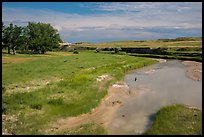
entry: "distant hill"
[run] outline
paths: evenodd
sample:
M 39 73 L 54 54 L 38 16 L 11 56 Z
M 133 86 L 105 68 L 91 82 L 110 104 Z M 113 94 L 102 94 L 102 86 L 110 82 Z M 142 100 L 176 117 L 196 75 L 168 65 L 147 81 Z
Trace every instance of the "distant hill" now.
M 202 45 L 202 37 L 177 37 L 179 38 L 171 39 L 167 39 L 149 40 L 140 40 L 122 41 L 117 41 L 107 42 L 95 43 L 91 43 L 83 42 L 75 43 L 77 46 L 88 47 L 108 48 L 113 47 L 148 47 L 152 48 L 165 47 L 193 47 L 201 47 Z

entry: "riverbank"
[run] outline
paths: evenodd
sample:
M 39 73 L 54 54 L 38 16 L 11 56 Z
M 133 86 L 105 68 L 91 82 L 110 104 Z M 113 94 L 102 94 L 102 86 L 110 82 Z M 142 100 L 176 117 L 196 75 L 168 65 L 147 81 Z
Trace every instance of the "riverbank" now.
M 155 117 L 155 120 L 152 126 L 145 134 L 148 135 L 202 135 L 202 110 L 195 108 L 193 108 L 188 106 L 180 105 L 176 104 L 178 105 L 173 105 L 164 107 L 160 109 L 157 113 Z
M 5 60 L 5 55 L 2 55 L 3 62 L 2 67 L 2 88 L 3 92 L 2 97 L 2 115 L 4 116 L 2 122 L 2 134 L 10 134 L 15 135 L 22 134 L 45 134 L 43 129 L 47 129 L 49 124 L 52 123 L 61 118 L 73 117 L 87 113 L 91 113 L 92 109 L 98 106 L 107 93 L 108 87 L 117 81 L 122 80 L 126 72 L 130 70 L 139 68 L 157 62 L 150 59 L 144 58 L 137 58 L 126 55 L 117 55 L 96 53 L 89 51 L 82 51 L 78 54 L 73 54 L 60 52 L 56 53 L 60 56 L 52 55 L 52 58 L 43 57 L 39 57 L 35 59 L 27 60 L 26 57 L 35 58 L 29 55 L 21 55 L 17 54 L 14 56 L 10 55 L 6 55 L 6 62 Z M 22 58 L 23 61 L 14 63 L 8 63 L 14 58 Z M 120 101 L 113 102 L 114 104 L 119 105 Z M 85 126 L 90 128 L 91 125 Z M 97 129 L 95 133 L 97 134 Z
M 187 77 L 186 78 L 185 69 L 186 69 L 182 62 L 178 60 L 167 60 L 169 61 L 160 60 L 161 63 L 156 64 L 152 66 L 139 69 L 140 70 L 132 71 L 125 76 L 125 81 L 129 86 L 131 90 L 137 90 L 137 96 L 130 98 L 125 102 L 123 107 L 120 107 L 114 115 L 112 121 L 111 134 L 140 134 L 144 133 L 147 129 L 151 127 L 151 123 L 153 122 L 155 113 L 163 107 L 174 104 L 183 104 L 195 107 L 202 108 L 202 81 L 195 81 Z M 137 82 L 134 81 L 135 76 L 137 76 Z M 126 117 L 121 117 L 124 113 Z
M 47 132 L 49 134 L 61 134 L 67 131 L 71 131 L 76 129 L 76 128 L 80 129 L 80 125 L 82 124 L 86 124 L 93 123 L 100 125 L 106 129 L 107 129 L 107 134 L 111 134 L 114 127 L 110 127 L 113 126 L 121 126 L 120 123 L 116 122 L 113 118 L 113 117 L 117 111 L 123 107 L 127 107 L 127 103 L 126 106 L 122 106 L 125 105 L 124 103 L 132 98 L 132 99 L 142 93 L 145 92 L 140 90 L 145 90 L 145 87 L 141 88 L 143 87 L 138 86 L 132 90 L 130 89 L 128 85 L 123 82 L 119 82 L 109 87 L 108 93 L 97 108 L 93 109 L 92 109 L 91 113 L 85 114 L 75 117 L 71 117 L 63 119 L 58 120 L 57 122 L 53 124 L 52 128 L 48 129 Z M 151 73 L 146 73 L 151 71 L 150 67 L 148 67 L 143 69 L 145 74 L 151 75 L 152 74 L 156 72 L 154 68 L 155 71 Z M 120 117 L 124 119 L 129 117 L 130 119 L 130 115 L 123 112 L 125 114 L 120 114 Z M 160 63 L 164 63 L 168 61 L 167 60 L 161 59 L 154 59 L 156 60 Z M 152 92 L 149 92 L 150 88 L 145 94 L 152 94 Z M 196 62 L 190 62 L 190 65 L 195 65 Z M 141 112 L 137 112 L 137 115 L 140 115 Z M 189 63 L 189 62 L 184 61 L 183 63 Z M 133 128 L 129 124 L 130 129 Z M 141 68 L 137 70 L 142 70 L 142 68 Z M 105 77 L 104 75 L 104 79 L 105 81 Z M 140 119 L 144 119 L 143 117 Z M 139 131 L 142 132 L 142 131 L 143 130 Z M 109 132 L 110 129 L 110 133 Z
M 187 77 L 191 78 L 192 79 L 198 81 L 200 81 L 202 77 L 202 63 L 193 61 L 183 61 L 182 64 L 184 64 L 186 67 L 186 71 L 185 72 Z
M 93 123 L 98 124 L 102 126 L 106 129 L 107 129 L 109 124 L 110 124 L 113 114 L 116 112 L 119 107 L 123 106 L 123 102 L 129 98 L 131 96 L 135 95 L 132 91 L 130 94 L 128 85 L 127 85 L 123 82 L 118 82 L 109 87 L 107 95 L 104 97 L 98 107 L 92 109 L 90 113 L 79 115 L 81 116 L 71 117 L 60 119 L 56 122 L 51 124 L 52 126 L 52 128 L 47 129 L 46 132 L 48 134 L 58 134 L 71 130 L 84 124 Z
M 122 107 L 124 102 L 128 100 L 129 98 L 137 95 L 138 94 L 138 90 L 130 90 L 129 86 L 124 82 L 120 81 L 121 82 L 117 82 L 109 87 L 107 95 L 104 97 L 98 107 L 92 109 L 90 113 L 80 115 L 75 117 L 71 117 L 60 119 L 56 122 L 51 124 L 51 128 L 47 129 L 46 128 L 46 133 L 49 134 L 61 134 L 66 132 L 67 133 L 72 133 L 72 130 L 76 130 L 76 129 L 80 128 L 80 125 L 85 125 L 90 123 L 94 123 L 100 125 L 106 129 L 107 129 L 107 132 L 109 135 L 108 130 L 110 125 L 112 121 L 111 121 L 115 112 L 121 107 Z M 105 75 L 100 77 L 102 78 L 97 80 L 102 82 L 102 83 L 107 80 L 109 76 L 107 75 Z M 159 63 L 163 63 L 167 61 L 164 59 L 152 59 L 158 61 Z M 121 117 L 125 117 L 125 115 L 121 115 Z

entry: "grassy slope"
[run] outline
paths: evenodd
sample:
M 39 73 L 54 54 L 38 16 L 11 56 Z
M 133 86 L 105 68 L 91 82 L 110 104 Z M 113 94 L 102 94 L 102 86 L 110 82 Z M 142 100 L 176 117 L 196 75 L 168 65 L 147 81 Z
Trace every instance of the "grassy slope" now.
M 89 47 L 108 48 L 112 48 L 116 47 L 125 48 L 142 48 L 160 48 L 158 47 L 168 48 L 168 50 L 165 50 L 165 55 L 148 54 L 144 54 L 130 53 L 133 55 L 139 57 L 146 57 L 163 58 L 176 59 L 187 60 L 202 61 L 202 38 L 198 37 L 190 37 L 188 38 L 183 38 L 182 40 L 176 39 L 168 41 L 162 40 L 154 40 L 134 41 L 115 41 L 111 42 L 93 43 L 84 43 L 78 44 L 78 46 L 85 47 Z
M 177 41 L 163 42 L 165 41 L 159 40 L 153 40 L 137 41 L 122 41 L 110 42 L 94 43 L 86 43 L 78 44 L 79 46 L 96 47 L 104 48 L 113 47 L 149 47 L 153 48 L 164 47 L 195 47 L 201 47 L 202 45 L 202 39 L 200 38 L 193 38 L 193 40 Z
M 173 106 L 169 106 L 165 107 L 158 111 L 154 122 L 152 126 L 145 134 L 152 135 L 201 135 L 202 133 L 202 111 L 197 109 L 188 108 L 182 105 L 171 105 Z
M 24 62 L 2 64 L 2 83 L 5 88 L 2 96 L 3 100 L 2 112 L 6 118 L 3 118 L 3 132 L 6 128 L 8 132 L 14 134 L 46 134 L 39 129 L 45 128 L 50 122 L 57 119 L 57 118 L 71 116 L 76 116 L 80 114 L 89 112 L 93 108 L 97 106 L 102 98 L 106 95 L 108 87 L 110 84 L 123 79 L 125 72 L 129 70 L 145 66 L 157 62 L 146 58 L 133 57 L 126 55 L 114 55 L 108 54 L 96 53 L 92 52 L 81 52 L 72 56 L 61 53 L 64 56 L 55 56 L 47 58 L 42 56 L 38 57 L 36 56 L 35 60 L 23 61 Z M 41 81 L 53 79 L 53 77 L 63 80 L 59 82 L 52 82 L 39 88 L 24 93 L 20 92 L 8 93 L 8 90 L 17 88 L 18 87 L 24 88 L 31 87 L 36 87 L 42 84 Z M 98 92 L 98 84 L 96 80 L 97 76 L 107 74 L 112 77 L 112 80 L 107 82 L 101 92 Z M 15 58 L 25 58 L 31 55 L 16 55 Z M 13 58 L 10 54 L 8 57 Z M 96 69 L 88 69 L 93 67 Z M 3 63 L 4 61 L 4 55 L 3 57 Z

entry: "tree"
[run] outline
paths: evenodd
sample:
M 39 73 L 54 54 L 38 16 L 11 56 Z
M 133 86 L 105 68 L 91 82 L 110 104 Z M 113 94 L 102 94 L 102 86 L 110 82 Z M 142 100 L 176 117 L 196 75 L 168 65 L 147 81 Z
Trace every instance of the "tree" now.
M 21 50 L 22 53 L 29 53 L 29 41 L 28 28 L 27 27 L 28 26 L 22 28 L 22 29 L 21 44 L 23 45 L 19 46 L 19 48 L 17 49 Z
M 21 27 L 17 27 L 19 26 L 15 25 L 13 31 L 12 43 L 11 48 L 13 52 L 13 55 L 17 54 L 16 53 L 16 48 L 21 46 L 22 42 L 23 44 L 22 36 L 22 32 L 23 28 Z
M 61 40 L 57 30 L 53 28 L 50 24 L 41 23 L 37 23 L 29 22 L 27 28 L 27 30 L 26 35 L 27 35 L 29 40 L 28 49 L 33 51 L 35 53 L 39 53 L 43 54 L 47 51 L 51 51 L 54 48 L 59 47 L 59 43 Z
M 5 27 L 3 21 L 2 24 L 2 50 L 5 46 L 3 40 L 4 35 L 3 37 L 4 34 L 4 31 Z
M 2 21 L 2 46 L 4 46 L 4 47 L 8 45 L 9 41 L 9 31 L 7 27 L 6 29 L 4 25 Z M 10 54 L 10 50 L 8 47 L 8 54 Z
M 9 23 L 11 24 L 7 27 L 4 27 L 3 32 L 2 30 L 3 35 L 2 33 L 2 39 L 3 45 L 5 45 L 8 49 L 8 54 L 10 54 L 10 50 L 12 49 L 13 53 L 14 56 L 16 53 L 16 47 L 20 46 L 21 44 L 21 40 L 22 42 L 21 37 L 22 27 L 18 27 L 16 24 L 14 27 L 12 23 Z M 3 24 L 2 22 L 2 26 L 3 28 Z
M 51 51 L 54 48 L 58 48 L 59 46 L 59 42 L 63 41 L 61 40 L 57 30 L 53 28 L 50 24 L 40 23 L 35 23 L 29 22 L 27 26 L 25 27 L 18 27 L 16 24 L 15 27 L 12 23 L 7 27 L 4 26 L 3 21 L 2 23 L 2 45 L 5 45 L 8 49 L 8 54 L 10 54 L 10 50 L 12 49 L 14 56 L 16 53 L 16 49 L 20 50 L 27 53 L 31 52 L 32 53 L 39 53 L 43 54 L 47 51 Z

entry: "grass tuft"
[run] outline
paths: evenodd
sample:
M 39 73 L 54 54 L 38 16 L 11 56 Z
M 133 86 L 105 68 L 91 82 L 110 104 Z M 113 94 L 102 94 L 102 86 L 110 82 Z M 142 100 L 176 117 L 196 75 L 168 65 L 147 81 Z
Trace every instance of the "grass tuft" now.
M 157 112 L 154 122 L 152 126 L 145 134 L 150 135 L 201 135 L 202 133 L 202 111 L 198 109 L 194 108 L 190 108 L 186 106 L 178 104 L 173 105 L 164 107 Z

